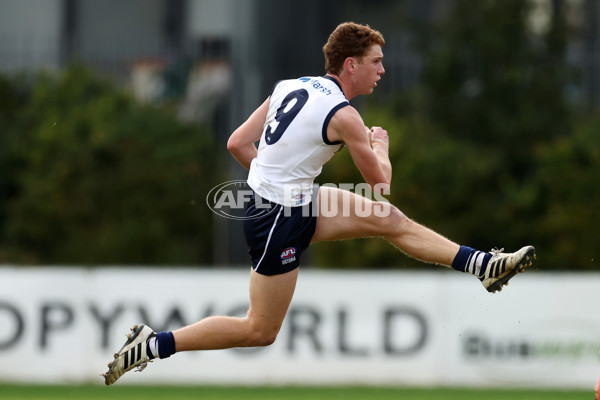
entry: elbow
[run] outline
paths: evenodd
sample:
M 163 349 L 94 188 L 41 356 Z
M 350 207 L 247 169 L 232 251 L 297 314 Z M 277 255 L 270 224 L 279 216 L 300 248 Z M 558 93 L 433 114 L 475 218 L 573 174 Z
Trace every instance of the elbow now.
M 390 195 L 391 179 L 384 175 L 380 175 L 373 179 L 365 179 L 365 181 L 370 187 L 371 193 L 379 199 L 386 195 Z
M 227 149 L 230 153 L 234 155 L 238 153 L 239 151 L 240 145 L 238 140 L 232 135 L 228 140 L 227 143 Z

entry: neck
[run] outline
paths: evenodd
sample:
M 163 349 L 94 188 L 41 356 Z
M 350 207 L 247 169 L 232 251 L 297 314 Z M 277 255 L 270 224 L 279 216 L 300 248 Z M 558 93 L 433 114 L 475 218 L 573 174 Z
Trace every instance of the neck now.
M 347 99 L 348 100 L 349 100 L 356 96 L 355 94 L 350 91 L 349 85 L 338 75 L 331 73 L 327 73 L 326 75 L 335 79 L 341 87 L 342 91 Z

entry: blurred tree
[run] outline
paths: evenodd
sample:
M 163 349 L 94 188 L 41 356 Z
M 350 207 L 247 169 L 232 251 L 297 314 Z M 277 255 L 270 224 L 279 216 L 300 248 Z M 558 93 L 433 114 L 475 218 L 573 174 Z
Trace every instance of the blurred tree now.
M 424 103 L 431 118 L 454 136 L 489 146 L 514 147 L 516 140 L 521 145 L 507 156 L 514 161 L 526 159 L 532 143 L 538 142 L 540 135 L 553 137 L 563 132 L 566 126 L 567 105 L 563 94 L 567 77 L 564 53 L 566 38 L 564 15 L 560 9 L 556 9 L 547 29 L 535 31 L 531 24 L 532 3 L 518 0 L 490 1 L 475 3 L 467 0 L 457 0 L 448 19 L 428 32 L 431 36 L 424 40 L 426 61 L 423 79 L 425 97 Z
M 211 262 L 211 242 L 210 238 L 212 215 L 204 203 L 205 195 L 219 180 L 212 137 L 204 128 L 183 125 L 166 112 L 150 106 L 137 104 L 132 98 L 106 82 L 93 77 L 86 69 L 75 66 L 64 71 L 57 77 L 41 75 L 28 95 L 26 104 L 2 103 L 4 109 L 0 115 L 13 114 L 13 128 L 8 130 L 12 159 L 22 167 L 11 177 L 2 172 L 0 182 L 12 181 L 15 190 L 4 197 L 7 213 L 1 231 L 1 262 L 104 264 L 194 264 Z
M 18 161 L 13 149 L 14 129 L 19 109 L 20 110 L 25 106 L 25 96 L 21 96 L 19 92 L 19 84 L 20 78 L 10 80 L 0 75 L 0 243 L 2 242 L 3 234 L 3 227 L 5 226 L 8 215 L 6 206 L 9 200 L 15 195 L 16 187 L 16 183 L 14 179 L 15 174 L 19 170 Z
M 538 175 L 542 190 L 541 196 L 545 205 L 536 222 L 536 240 L 544 250 L 545 263 L 550 267 L 565 269 L 575 269 L 596 270 L 600 269 L 600 253 L 597 230 L 600 225 L 600 185 L 600 113 L 585 118 L 578 124 L 569 136 L 560 137 L 549 143 L 545 144 L 538 149 L 539 158 Z
M 391 107 L 373 95 L 364 104 L 362 112 L 366 125 L 382 125 L 389 131 L 391 139 L 391 157 L 394 171 L 390 200 L 409 216 L 460 243 L 483 249 L 503 247 L 510 251 L 529 243 L 536 245 L 540 255 L 538 263 L 543 269 L 590 268 L 593 255 L 593 224 L 600 222 L 591 204 L 600 200 L 597 190 L 585 189 L 597 179 L 598 160 L 594 145 L 597 121 L 591 127 L 584 121 L 581 128 L 573 133 L 571 107 L 564 94 L 570 75 L 564 54 L 568 32 L 563 1 L 553 1 L 546 11 L 546 24 L 532 23 L 533 3 L 514 0 L 476 2 L 456 0 L 446 18 L 439 23 L 419 30 L 424 69 L 420 87 L 413 92 L 400 94 Z M 315 265 L 334 267 L 338 265 L 389 267 L 423 266 L 400 255 L 382 240 L 366 240 L 363 245 L 345 242 L 315 246 L 312 254 Z M 362 182 L 347 153 L 338 155 L 324 170 L 319 182 Z M 590 250 L 576 254 L 576 243 L 581 234 L 590 238 Z M 582 201 L 590 208 L 578 209 L 577 204 Z
M 543 214 L 547 203 L 542 197 L 537 175 L 538 162 L 535 158 L 536 147 L 570 133 L 571 116 L 564 92 L 570 75 L 566 65 L 565 52 L 568 31 L 565 16 L 567 11 L 561 1 L 546 2 L 551 8 L 534 9 L 536 3 L 513 0 L 478 2 L 476 6 L 469 0 L 457 0 L 448 18 L 429 33 L 433 35 L 424 41 L 426 58 L 421 106 L 429 118 L 456 141 L 477 146 L 479 157 L 493 157 L 499 159 L 498 168 L 475 182 L 464 192 L 466 209 L 473 213 L 470 242 L 481 247 L 502 241 L 502 247 L 515 248 L 537 236 L 534 222 L 539 214 Z M 478 211 L 481 204 L 493 205 L 494 212 L 487 215 Z M 457 179 L 471 179 L 467 174 Z M 488 229 L 481 229 L 484 220 Z

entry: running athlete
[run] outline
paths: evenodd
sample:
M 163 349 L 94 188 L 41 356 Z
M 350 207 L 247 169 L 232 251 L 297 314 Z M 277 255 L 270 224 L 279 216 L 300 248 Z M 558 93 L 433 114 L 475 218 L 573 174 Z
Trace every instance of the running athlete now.
M 250 307 L 244 318 L 220 316 L 209 317 L 177 330 L 157 333 L 145 325 L 135 326 L 128 340 L 115 356 L 104 376 L 106 385 L 110 385 L 126 372 L 134 368 L 142 369 L 155 358 L 166 358 L 177 352 L 271 345 L 276 338 L 288 309 L 295 287 L 302 253 L 311 243 L 365 237 L 383 237 L 407 255 L 428 263 L 438 264 L 475 275 L 489 292 L 500 290 L 515 275 L 531 264 L 535 254 L 533 246 L 526 246 L 514 253 L 502 253 L 500 249 L 487 253 L 457 244 L 410 219 L 396 207 L 386 202 L 374 201 L 357 194 L 331 187 L 321 187 L 314 193 L 313 182 L 324 164 L 343 146 L 347 147 L 355 164 L 375 195 L 387 194 L 391 182 L 392 168 L 388 155 L 388 133 L 381 127 L 367 128 L 357 110 L 348 101 L 359 95 L 371 94 L 384 73 L 382 48 L 385 43 L 382 34 L 366 25 L 343 23 L 334 30 L 324 48 L 326 75 L 286 80 L 276 83 L 270 95 L 230 137 L 227 147 L 239 163 L 249 170 L 248 183 L 255 193 L 247 208 L 244 229 L 251 259 L 250 284 Z M 265 204 L 271 212 L 265 212 Z

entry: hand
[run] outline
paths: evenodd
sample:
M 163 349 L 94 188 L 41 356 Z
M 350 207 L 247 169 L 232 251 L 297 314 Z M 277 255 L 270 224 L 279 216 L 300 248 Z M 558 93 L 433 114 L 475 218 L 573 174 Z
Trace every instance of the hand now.
M 375 147 L 381 147 L 388 151 L 389 147 L 389 137 L 387 131 L 380 127 L 375 127 L 375 126 L 370 129 L 366 128 L 369 134 L 369 138 L 370 142 L 372 148 L 375 149 Z

